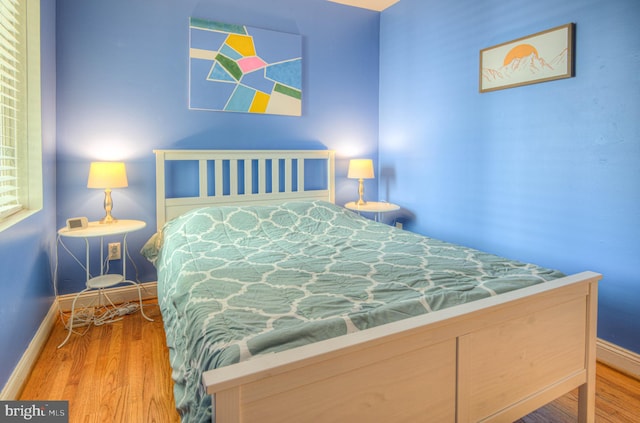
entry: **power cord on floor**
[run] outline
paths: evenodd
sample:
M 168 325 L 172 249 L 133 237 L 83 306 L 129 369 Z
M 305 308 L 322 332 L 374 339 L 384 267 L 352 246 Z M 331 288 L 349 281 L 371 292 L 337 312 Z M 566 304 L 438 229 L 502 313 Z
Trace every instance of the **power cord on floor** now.
M 85 307 L 81 309 L 76 309 L 74 313 L 72 332 L 83 335 L 88 328 L 81 332 L 74 330 L 80 327 L 87 327 L 91 325 L 99 326 L 121 320 L 123 316 L 135 313 L 141 308 L 138 303 L 125 303 L 118 305 L 105 305 L 98 307 Z M 61 312 L 61 320 L 68 331 L 71 319 L 70 312 Z
M 104 313 L 100 315 L 98 319 L 94 320 L 93 324 L 97 326 L 121 320 L 123 316 L 134 313 L 140 309 L 139 304 L 133 303 L 125 303 L 110 309 Z

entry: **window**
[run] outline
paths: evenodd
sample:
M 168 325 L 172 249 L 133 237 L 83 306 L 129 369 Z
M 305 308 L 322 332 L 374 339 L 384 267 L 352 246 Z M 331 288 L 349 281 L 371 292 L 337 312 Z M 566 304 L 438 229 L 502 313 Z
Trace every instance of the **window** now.
M 42 208 L 42 154 L 40 82 L 40 24 L 39 1 L 7 0 L 0 0 L 0 231 L 36 212 Z

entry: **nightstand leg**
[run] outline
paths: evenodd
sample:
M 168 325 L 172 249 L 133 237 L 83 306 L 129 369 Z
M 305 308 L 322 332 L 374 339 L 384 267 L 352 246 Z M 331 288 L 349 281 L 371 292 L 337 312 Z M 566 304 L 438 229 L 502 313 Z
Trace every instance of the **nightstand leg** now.
M 90 255 L 89 242 L 88 238 L 85 238 L 85 250 L 86 258 L 85 256 L 86 274 L 86 279 L 85 283 L 89 281 L 91 277 L 90 272 Z
M 147 320 L 150 321 L 154 321 L 153 319 L 147 316 L 144 312 L 142 299 L 141 292 L 141 288 L 139 283 L 130 280 L 126 280 L 121 283 L 126 283 L 134 285 L 137 288 L 138 292 L 140 312 L 143 317 Z
M 73 330 L 73 325 L 75 310 L 75 305 L 77 300 L 80 296 L 83 293 L 90 289 L 91 288 L 86 288 L 76 294 L 72 303 L 71 314 L 69 321 L 67 322 L 68 328 L 67 336 L 64 340 L 57 348 L 60 348 L 66 344 L 66 343 L 69 339 Z
M 149 321 L 153 321 L 153 319 L 147 316 L 144 312 L 141 294 L 141 289 L 139 284 L 137 282 L 136 284 L 138 291 L 139 297 L 140 311 L 143 317 Z

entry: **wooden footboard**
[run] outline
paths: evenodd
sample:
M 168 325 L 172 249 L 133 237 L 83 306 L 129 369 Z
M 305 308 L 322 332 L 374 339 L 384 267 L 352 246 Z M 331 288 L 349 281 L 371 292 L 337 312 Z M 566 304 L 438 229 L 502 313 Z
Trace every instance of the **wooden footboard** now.
M 216 423 L 241 422 L 363 421 L 372 422 L 424 421 L 447 422 L 513 421 L 579 386 L 579 422 L 593 422 L 595 411 L 595 355 L 598 273 L 585 272 L 494 297 L 385 325 L 279 353 L 260 356 L 249 361 L 206 372 L 202 379 L 212 397 Z

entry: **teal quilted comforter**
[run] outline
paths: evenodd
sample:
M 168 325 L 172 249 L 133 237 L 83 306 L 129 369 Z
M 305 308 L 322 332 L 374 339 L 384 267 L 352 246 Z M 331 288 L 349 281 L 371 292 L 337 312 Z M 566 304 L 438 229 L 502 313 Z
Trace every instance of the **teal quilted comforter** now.
M 163 230 L 163 244 L 157 256 L 159 302 L 162 312 L 173 371 L 175 400 L 184 422 L 199 422 L 211 419 L 211 402 L 202 385 L 201 378 L 204 371 L 249 359 L 254 355 L 279 351 L 510 291 L 563 276 L 561 273 L 421 236 L 363 218 L 352 212 L 326 202 L 292 202 L 278 206 L 211 207 L 192 211 L 168 223 Z

